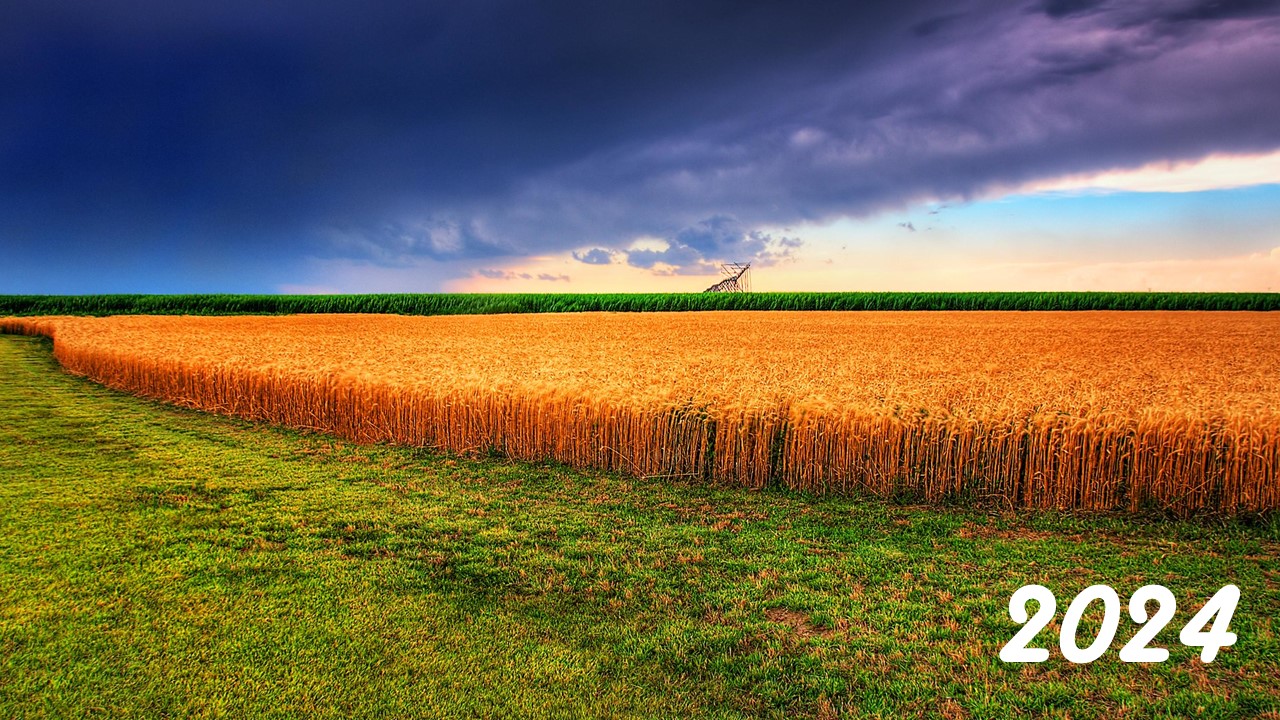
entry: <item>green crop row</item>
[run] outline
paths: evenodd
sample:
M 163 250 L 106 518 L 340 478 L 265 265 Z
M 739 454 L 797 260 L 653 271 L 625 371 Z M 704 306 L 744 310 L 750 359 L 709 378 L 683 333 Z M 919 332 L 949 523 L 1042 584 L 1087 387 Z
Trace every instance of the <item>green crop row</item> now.
M 174 314 L 211 315 L 321 313 L 379 313 L 423 315 L 567 312 L 628 312 L 738 310 L 841 310 L 845 311 L 900 310 L 1220 310 L 1263 311 L 1280 310 L 1280 293 L 970 292 L 785 292 L 777 293 L 547 294 L 361 294 L 339 295 L 237 295 L 233 294 L 173 295 L 0 295 L 0 315 L 69 315 Z

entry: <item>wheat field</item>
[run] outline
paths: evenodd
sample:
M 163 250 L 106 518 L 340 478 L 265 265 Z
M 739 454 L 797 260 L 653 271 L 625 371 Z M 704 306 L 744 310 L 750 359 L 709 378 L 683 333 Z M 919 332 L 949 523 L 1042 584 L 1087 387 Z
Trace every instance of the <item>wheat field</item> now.
M 520 459 L 546 459 L 652 477 L 690 477 L 757 488 L 775 485 L 816 492 L 861 493 L 921 500 L 991 502 L 1008 506 L 1241 513 L 1280 508 L 1280 314 L 1215 312 L 736 312 L 452 316 L 324 315 L 208 317 L 160 316 L 13 318 L 0 321 L 3 331 L 51 335 L 56 356 L 66 369 L 120 390 L 204 410 L 339 434 L 360 442 L 391 442 L 461 451 L 495 451 Z

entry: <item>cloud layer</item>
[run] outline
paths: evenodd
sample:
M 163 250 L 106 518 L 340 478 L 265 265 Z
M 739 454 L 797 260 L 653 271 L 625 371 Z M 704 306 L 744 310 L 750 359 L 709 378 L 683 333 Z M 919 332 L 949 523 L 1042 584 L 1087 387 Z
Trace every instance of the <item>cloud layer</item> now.
M 703 272 L 723 260 L 777 261 L 799 242 L 761 229 L 876 212 L 925 199 L 969 198 L 995 187 L 1023 186 L 1043 179 L 1230 153 L 1264 153 L 1280 148 L 1280 21 L 1275 3 L 1250 1 L 862 3 L 662 2 L 628 8 L 606 3 L 387 3 L 358 8 L 347 3 L 60 2 L 17 0 L 0 30 L 0 235 L 15 262 L 121 274 L 175 271 L 228 285 L 227 278 L 272 277 L 299 257 L 346 259 L 393 267 L 419 261 L 475 261 L 572 252 L 584 264 L 623 262 L 668 272 Z M 628 250 L 637 237 L 662 238 L 667 248 Z

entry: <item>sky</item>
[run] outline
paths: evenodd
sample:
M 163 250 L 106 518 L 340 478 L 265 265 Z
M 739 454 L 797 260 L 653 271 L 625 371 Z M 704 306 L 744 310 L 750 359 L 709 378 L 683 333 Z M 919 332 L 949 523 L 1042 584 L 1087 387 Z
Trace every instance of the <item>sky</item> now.
M 0 294 L 131 292 L 506 292 L 699 291 L 718 280 L 721 263 L 749 261 L 755 290 L 1117 290 L 1280 291 L 1280 3 L 1251 0 L 1072 0 L 908 2 L 658 0 L 644 3 L 475 1 L 378 3 L 151 0 L 7 0 L 0 32 Z

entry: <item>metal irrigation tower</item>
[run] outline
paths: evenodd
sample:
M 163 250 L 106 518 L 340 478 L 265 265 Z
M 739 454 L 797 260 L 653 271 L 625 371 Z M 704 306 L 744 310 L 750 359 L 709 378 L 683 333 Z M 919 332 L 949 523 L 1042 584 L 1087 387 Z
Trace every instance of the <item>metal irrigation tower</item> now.
M 750 292 L 750 263 L 729 263 L 720 265 L 725 278 L 708 288 L 703 292 Z

